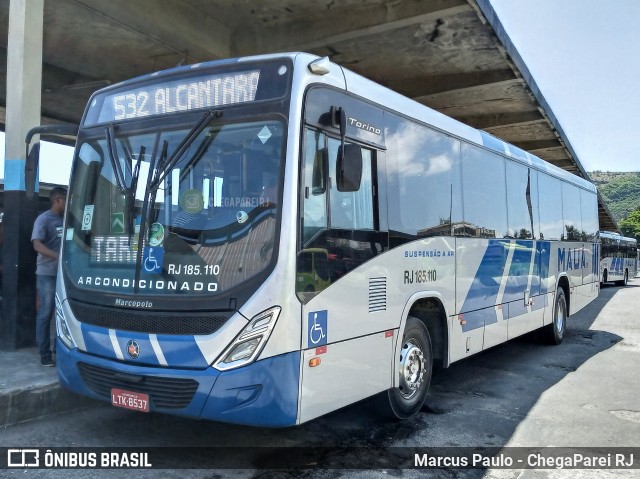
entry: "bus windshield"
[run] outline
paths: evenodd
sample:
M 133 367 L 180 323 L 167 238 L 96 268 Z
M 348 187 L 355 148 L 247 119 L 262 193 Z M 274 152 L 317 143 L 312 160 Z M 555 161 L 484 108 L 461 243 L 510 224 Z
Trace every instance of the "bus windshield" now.
M 262 273 L 266 273 L 273 264 L 284 149 L 284 120 L 256 121 L 226 124 L 205 115 L 198 124 L 164 129 L 136 130 L 122 126 L 97 128 L 101 135 L 80 139 L 70 187 L 65 238 L 64 270 L 67 281 L 80 290 L 125 294 L 138 293 L 142 295 L 213 295 L 223 293 Z

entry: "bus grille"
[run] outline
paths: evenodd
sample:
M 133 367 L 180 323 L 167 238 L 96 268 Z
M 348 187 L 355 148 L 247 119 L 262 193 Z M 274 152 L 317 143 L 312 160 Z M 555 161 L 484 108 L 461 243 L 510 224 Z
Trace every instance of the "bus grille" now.
M 199 385 L 197 381 L 190 379 L 173 378 L 149 376 L 142 376 L 124 373 L 80 362 L 78 366 L 81 376 L 87 387 L 97 394 L 106 398 L 110 398 L 112 388 L 122 389 L 147 394 L 153 405 L 158 408 L 173 409 L 184 408 L 189 405 Z
M 209 312 L 190 312 L 186 313 L 166 311 L 141 311 L 109 308 L 92 305 L 70 300 L 69 303 L 76 318 L 81 322 L 110 329 L 153 334 L 182 335 L 206 335 L 211 334 L 218 330 L 230 318 Z

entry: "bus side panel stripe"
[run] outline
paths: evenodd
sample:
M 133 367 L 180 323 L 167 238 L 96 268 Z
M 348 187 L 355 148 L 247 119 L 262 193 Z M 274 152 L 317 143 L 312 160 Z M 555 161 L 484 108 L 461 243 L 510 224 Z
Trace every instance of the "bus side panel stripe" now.
M 82 323 L 82 331 L 87 350 L 96 355 L 111 359 L 135 361 L 141 364 L 152 365 L 160 365 L 159 361 L 147 334 L 129 332 L 115 331 Z M 134 340 L 138 343 L 139 349 L 139 356 L 135 358 L 131 357 L 128 353 L 128 344 L 130 340 Z
M 109 335 L 111 342 L 113 348 L 117 358 L 120 360 L 124 360 L 124 354 L 123 356 L 122 350 L 119 346 L 117 339 L 116 331 L 112 329 L 109 329 Z
M 209 365 L 202 353 L 200 348 L 195 340 L 194 336 L 169 336 L 158 335 L 157 339 L 168 365 L 174 365 L 178 364 L 185 367 L 204 368 Z
M 194 368 L 204 368 L 209 365 L 200 350 L 193 336 L 164 336 L 122 331 L 116 331 L 81 323 L 82 332 L 87 351 L 106 358 L 130 361 L 144 365 L 176 366 Z M 127 353 L 129 340 L 137 341 L 139 348 L 139 354 L 138 358 L 133 358 Z
M 81 323 L 81 328 L 86 350 L 96 355 L 113 359 L 119 359 L 117 353 L 114 348 L 113 340 L 110 330 L 86 324 L 87 323 Z
M 516 317 L 527 313 L 528 309 L 524 302 L 524 293 L 530 284 L 531 290 L 539 290 L 539 278 L 535 274 L 535 266 L 533 269 L 533 277 L 529 283 L 529 276 L 532 260 L 536 257 L 532 253 L 533 241 L 516 241 L 513 259 L 508 274 L 507 286 L 502 303 L 509 303 L 509 317 Z
M 533 290 L 532 295 L 540 294 L 540 298 L 534 300 L 533 306 L 530 308 L 534 311 L 545 308 L 547 305 L 548 300 L 547 296 L 549 280 L 550 263 L 551 253 L 550 255 L 551 243 L 548 241 L 536 241 L 536 252 L 534 272 L 540 278 L 539 287 L 539 291 Z
M 165 357 L 161 347 L 158 341 L 156 334 L 150 334 L 149 337 L 152 346 L 160 365 L 164 366 L 168 366 L 168 364 Z
M 533 242 L 517 241 L 511 265 L 508 274 L 507 284 L 504 297 L 502 302 L 510 302 L 523 298 L 525 290 L 528 286 L 528 279 L 532 256 L 531 249 L 533 246 Z M 535 278 L 532 282 L 532 288 L 537 284 Z
M 489 240 L 488 245 L 463 304 L 462 309 L 466 323 L 461 327 L 465 332 L 483 327 L 488 324 L 497 322 L 497 314 L 494 308 L 500 288 L 500 283 L 495 280 L 502 277 L 505 267 L 507 256 L 508 240 Z
M 540 266 L 540 276 L 541 280 L 540 289 L 540 294 L 545 294 L 549 292 L 548 288 L 549 286 L 548 280 L 550 275 L 551 244 L 549 241 L 542 241 L 537 243 L 537 260 Z
M 463 303 L 462 311 L 466 323 L 461 327 L 465 332 L 483 327 L 489 324 L 497 322 L 497 314 L 493 306 L 498 304 L 500 284 L 496 279 L 501 277 L 505 271 L 507 258 L 507 249 L 510 244 L 510 240 L 489 240 L 487 249 L 479 266 L 470 289 Z M 524 272 L 528 276 L 532 255 L 534 258 L 533 277 L 531 281 L 531 296 L 543 296 L 534 301 L 531 310 L 538 310 L 543 308 L 547 305 L 548 299 L 546 295 L 549 287 L 548 280 L 550 270 L 551 248 L 551 243 L 547 241 L 517 240 L 515 244 L 516 248 L 508 272 L 507 286 L 501 302 L 510 303 L 509 317 L 516 317 L 529 312 L 524 304 L 524 293 L 526 286 L 519 273 Z M 535 246 L 535 256 L 530 252 Z

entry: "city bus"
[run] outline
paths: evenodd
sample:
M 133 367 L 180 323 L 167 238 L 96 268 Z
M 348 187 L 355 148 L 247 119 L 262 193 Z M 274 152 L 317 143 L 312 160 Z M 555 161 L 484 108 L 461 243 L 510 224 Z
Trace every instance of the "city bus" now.
M 592 184 L 495 137 L 465 125 L 322 58 L 304 52 L 248 57 L 180 67 L 112 85 L 92 94 L 79 126 L 69 189 L 56 294 L 57 368 L 61 383 L 72 391 L 140 412 L 152 411 L 254 426 L 281 427 L 300 424 L 368 397 L 385 413 L 400 420 L 418 413 L 425 402 L 434 365 L 444 367 L 538 328 L 553 345 L 562 342 L 568 318 L 599 295 L 597 196 Z
M 617 285 L 626 286 L 629 280 L 637 275 L 638 269 L 638 252 L 637 241 L 635 238 L 625 237 L 618 233 L 603 231 L 599 231 L 599 235 L 601 253 L 600 264 L 600 270 L 601 284 L 608 282 L 613 282 Z

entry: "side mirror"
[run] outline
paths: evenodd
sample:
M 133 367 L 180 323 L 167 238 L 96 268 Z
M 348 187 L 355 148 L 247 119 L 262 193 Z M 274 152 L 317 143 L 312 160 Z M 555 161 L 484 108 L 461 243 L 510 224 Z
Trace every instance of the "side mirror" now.
M 51 125 L 37 126 L 29 130 L 25 139 L 26 152 L 25 181 L 26 195 L 28 199 L 32 199 L 35 193 L 36 184 L 38 179 L 38 171 L 40 151 L 40 141 L 36 142 L 29 151 L 29 147 L 34 136 L 40 135 L 40 139 L 47 137 L 55 137 L 69 141 L 74 140 L 77 136 L 79 127 L 76 125 Z
M 362 151 L 359 145 L 353 144 L 343 144 L 338 149 L 336 167 L 336 186 L 338 191 L 343 192 L 354 192 L 359 190 L 361 182 L 363 168 Z
M 357 145 L 345 143 L 346 130 L 347 124 L 347 116 L 344 108 L 331 105 L 330 112 L 332 127 L 339 128 L 340 138 L 340 145 L 338 149 L 336 163 L 336 186 L 338 191 L 343 192 L 354 192 L 359 190 L 361 181 L 363 165 L 362 164 L 362 153 L 361 148 Z

